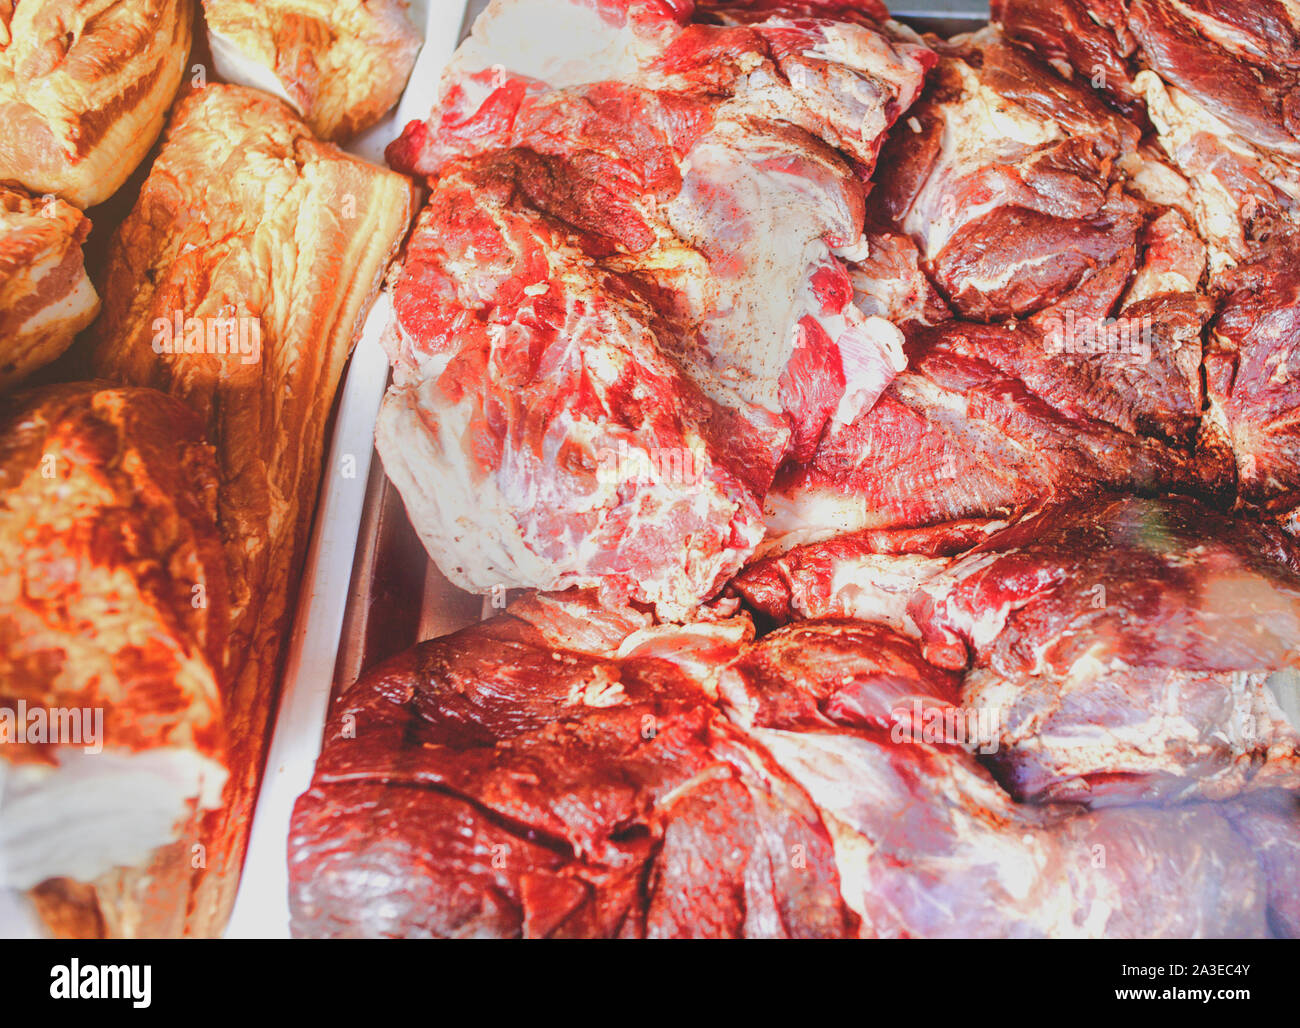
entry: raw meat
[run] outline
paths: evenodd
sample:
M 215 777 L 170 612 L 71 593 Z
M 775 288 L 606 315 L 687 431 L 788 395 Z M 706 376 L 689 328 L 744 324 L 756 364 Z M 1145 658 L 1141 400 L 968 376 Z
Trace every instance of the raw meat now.
M 768 624 L 783 625 L 791 621 L 836 616 L 883 624 L 906 635 L 920 636 L 906 609 L 912 596 L 922 583 L 950 566 L 955 558 L 1005 526 L 1005 522 L 978 520 L 914 529 L 866 530 L 815 543 L 794 546 L 786 552 L 769 554 L 750 564 L 732 582 L 729 588 L 741 596 L 748 607 Z
M 1300 938 L 1300 796 L 1279 789 L 1255 794 L 1227 806 L 1227 813 L 1238 833 L 1248 841 L 1265 871 L 1268 890 L 1270 923 L 1275 934 L 1287 938 Z
M 1104 316 L 1135 263 L 1140 211 L 1117 182 L 1116 157 L 1137 144 L 1138 128 L 1108 109 L 1091 90 L 1060 79 L 1045 65 L 1008 44 L 993 28 L 949 43 L 923 97 L 892 133 L 878 176 L 882 203 L 897 227 L 915 240 L 935 281 L 960 316 L 983 321 L 1026 316 L 1077 294 L 1100 290 L 1110 300 L 1099 303 Z
M 1131 115 L 1142 114 L 1141 98 L 1133 82 L 1133 71 L 1130 62 L 1137 45 L 1127 23 L 1127 0 L 991 0 L 991 16 L 1008 37 L 1028 47 L 1050 62 L 1068 79 L 1076 74 L 1095 89 L 1103 91 L 1119 107 Z
M 1150 69 L 1227 128 L 1261 150 L 1275 152 L 1294 162 L 1300 157 L 1300 12 L 1286 0 L 1054 0 L 993 0 L 992 15 L 1013 38 L 1045 53 L 1120 101 L 1133 103 L 1142 90 L 1133 73 L 1136 68 Z
M 808 621 L 755 642 L 744 620 L 634 630 L 611 659 L 553 648 L 588 602 L 573 593 L 419 647 L 372 671 L 347 693 L 331 719 L 312 789 L 299 800 L 289 843 L 294 934 L 317 936 L 733 937 L 944 936 L 1257 936 L 1266 934 L 1266 890 L 1258 862 L 1221 812 L 1208 805 L 1087 812 L 1078 806 L 1022 806 L 1013 802 L 950 731 L 967 724 L 958 706 L 959 676 L 926 663 L 916 643 L 881 626 L 834 620 Z
M 889 36 L 859 14 L 844 23 L 808 15 L 727 16 L 734 24 L 685 24 L 690 11 L 649 4 L 572 4 L 553 14 L 574 33 L 554 32 L 517 51 L 508 45 L 539 13 L 523 0 L 491 5 L 445 75 L 440 109 L 428 123 L 413 123 L 388 152 L 395 167 L 432 178 L 433 191 L 392 287 L 397 323 L 388 340 L 395 380 L 379 420 L 378 448 L 430 553 L 454 582 L 468 589 L 600 587 L 612 603 L 630 598 L 678 619 L 718 592 L 762 538 L 758 507 L 782 461 L 810 457 L 828 426 L 844 426 L 873 404 L 904 363 L 899 329 L 856 306 L 847 260 L 865 258 L 863 185 L 886 129 L 918 92 L 932 53 Z M 576 61 L 578 41 L 593 58 Z
M 768 636 L 739 660 L 718 687 L 734 715 L 813 798 L 831 831 L 846 901 L 862 918 L 864 935 L 883 937 L 1135 937 L 1264 936 L 1265 882 L 1251 851 L 1214 807 L 1202 804 L 1170 811 L 1141 808 L 1081 812 L 1078 807 L 1026 807 L 1013 802 L 969 753 L 944 736 L 930 742 L 934 719 L 958 728 L 976 711 L 957 708 L 956 678 L 926 664 L 915 644 L 879 627 L 833 621 L 804 623 Z
M 1295 5 L 1267 0 L 1227 3 L 1216 0 L 1067 0 L 1063 3 L 1040 0 L 996 0 L 992 14 L 1011 37 L 1048 55 L 1063 73 L 1089 81 L 1130 111 L 1144 111 L 1154 126 L 1161 147 L 1191 181 L 1199 229 L 1210 244 L 1216 271 L 1249 257 L 1253 244 L 1295 218 L 1300 196 L 1300 12 Z
M 1292 532 L 1300 531 L 1300 373 L 1300 283 L 1300 233 L 1276 238 L 1254 260 L 1231 271 L 1219 280 L 1227 295 L 1212 329 L 1204 367 L 1210 408 L 1206 417 L 1207 445 L 1233 453 L 1240 499 L 1277 515 Z
M 1099 499 L 1043 513 L 997 534 L 920 587 L 908 611 L 923 633 L 926 657 L 944 668 L 973 667 L 962 688 L 965 705 L 1001 711 L 993 760 L 1001 780 L 1021 800 L 1067 799 L 1103 803 L 1231 796 L 1248 787 L 1300 787 L 1300 696 L 1287 669 L 1300 666 L 1300 568 L 1296 551 L 1283 534 L 1268 525 L 1213 512 L 1189 500 Z
M 822 937 L 855 934 L 856 922 L 841 900 L 830 840 L 807 797 L 721 717 L 703 684 L 684 671 L 695 663 L 686 652 L 700 649 L 712 666 L 733 658 L 748 637 L 745 624 L 704 626 L 626 639 L 623 660 L 607 660 L 549 647 L 537 627 L 509 616 L 407 652 L 362 679 L 332 716 L 312 789 L 298 801 L 290 841 L 293 930 L 297 935 L 440 936 Z
M 376 444 L 427 548 L 454 582 L 473 590 L 520 585 L 560 589 L 573 585 L 598 585 L 615 605 L 628 594 L 678 616 L 719 590 L 757 544 L 764 530 L 755 496 L 765 489 L 790 437 L 788 426 L 752 408 L 729 409 L 709 399 L 658 346 L 663 317 L 630 281 L 591 264 L 563 225 L 515 203 L 519 163 L 505 155 L 480 159 L 443 174 L 413 233 L 395 295 L 399 324 L 413 332 L 393 351 L 395 378 L 380 414 Z
M 1076 357 L 1049 353 L 1049 341 L 1030 327 L 1011 328 L 954 322 L 914 333 L 908 348 L 909 364 L 872 409 L 845 429 L 827 432 L 809 463 L 783 468 L 765 505 L 769 532 L 780 544 L 815 542 L 866 529 L 932 526 L 966 519 L 1007 520 L 1051 502 L 1091 494 L 1106 488 L 1143 493 L 1182 491 L 1218 496 L 1231 488 L 1230 470 L 1222 462 L 1200 459 L 1178 444 L 1195 434 L 1199 387 L 1197 346 L 1181 354 L 1182 332 L 1171 318 L 1152 339 L 1152 358 L 1101 351 Z
M 919 250 L 910 237 L 894 231 L 869 227 L 866 235 L 867 255 L 849 265 L 855 303 L 864 313 L 881 317 L 900 327 L 935 325 L 952 318 L 952 313 L 922 268 Z

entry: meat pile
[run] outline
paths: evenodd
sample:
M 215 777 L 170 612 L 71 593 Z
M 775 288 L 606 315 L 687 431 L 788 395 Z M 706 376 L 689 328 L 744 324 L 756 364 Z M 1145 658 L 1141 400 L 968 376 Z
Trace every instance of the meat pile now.
M 1300 741 L 1257 672 L 1243 676 L 1241 690 L 1262 720 L 1243 750 L 1195 736 L 1233 695 L 1214 658 L 1193 652 L 1165 671 L 1177 704 L 1152 745 L 1170 776 L 1190 776 L 1206 761 L 1225 770 L 1214 781 L 1219 804 L 1186 794 L 1168 805 L 1087 803 L 1088 795 L 1021 804 L 977 758 L 982 742 L 999 731 L 997 707 L 975 708 L 959 674 L 927 662 L 918 642 L 882 625 L 840 618 L 806 620 L 755 639 L 746 617 L 651 627 L 633 615 L 594 626 L 592 593 L 529 602 L 497 619 L 411 650 L 365 675 L 334 710 L 312 788 L 298 801 L 289 842 L 294 933 L 305 936 L 528 937 L 1254 937 L 1297 924 L 1294 872 L 1300 869 L 1300 818 L 1291 792 Z M 1282 632 L 1300 620 L 1300 573 L 1257 557 L 1235 569 Z M 1076 587 L 1105 566 L 1083 560 L 1046 526 L 1029 558 L 1021 557 L 1019 527 L 988 540 L 986 555 L 1034 563 L 1045 582 L 1053 560 Z M 1080 755 L 1069 747 L 1090 713 L 1080 695 L 1056 695 L 1056 728 L 1039 743 L 1083 759 L 1105 757 L 1100 738 Z M 924 590 L 912 599 L 932 635 L 954 622 L 963 597 L 992 583 L 971 583 L 957 565 L 944 609 Z M 1069 638 L 1072 626 L 1036 610 L 1008 572 L 998 578 L 1006 609 L 1047 625 L 1040 647 Z M 1214 555 L 1179 585 L 1200 585 L 1212 596 L 1240 524 L 1203 542 Z M 1096 532 L 1125 517 L 1172 518 L 1178 510 L 1135 500 L 1084 515 Z M 1024 792 L 1026 768 L 1046 763 L 1037 748 L 1021 753 L 1015 720 L 1008 724 L 1011 791 Z M 1111 721 L 1093 720 L 1094 735 L 1133 728 L 1135 771 L 1148 772 L 1129 710 L 1115 708 Z M 1210 644 L 1229 629 L 1208 602 L 1184 617 Z M 1031 694 L 1010 710 L 1028 719 L 1039 696 Z M 1234 758 L 1256 773 L 1226 773 Z M 1136 666 L 1139 682 L 1158 673 L 1155 667 Z M 1040 604 L 1050 608 L 1056 595 L 1044 584 Z M 990 687 L 968 675 L 967 690 Z
M 1300 188 L 1300 15 L 1292 3 L 1183 0 L 997 0 L 989 28 L 950 40 L 915 35 L 872 0 L 570 0 L 494 0 L 446 71 L 437 108 L 388 149 L 393 166 L 426 179 L 431 194 L 391 286 L 393 381 L 376 430 L 379 451 L 433 560 L 464 588 L 528 590 L 506 615 L 411 651 L 366 674 L 336 705 L 312 788 L 298 802 L 290 848 L 294 930 L 302 935 L 1131 937 L 1296 935 L 1300 924 L 1300 428 Z
M 440 108 L 428 123 L 414 123 L 388 151 L 395 168 L 428 176 L 432 192 L 392 291 L 398 319 L 389 343 L 395 378 L 379 420 L 378 448 L 427 546 L 453 581 L 469 589 L 598 587 L 609 599 L 651 603 L 665 616 L 685 616 L 737 572 L 764 536 L 761 502 L 781 462 L 810 454 L 828 424 L 845 424 L 873 404 L 904 363 L 900 330 L 855 305 L 847 261 L 863 250 L 866 182 L 888 127 L 917 95 L 934 54 L 921 45 L 892 38 L 863 13 L 849 20 L 722 10 L 712 23 L 690 22 L 691 7 L 644 0 L 557 5 L 520 0 L 491 5 L 445 75 Z

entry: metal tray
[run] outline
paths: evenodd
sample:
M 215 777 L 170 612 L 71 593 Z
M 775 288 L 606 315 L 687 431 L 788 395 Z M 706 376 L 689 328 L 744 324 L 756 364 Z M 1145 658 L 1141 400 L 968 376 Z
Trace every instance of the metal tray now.
M 377 455 L 372 458 L 364 512 L 339 649 L 332 682 L 332 698 L 350 686 L 363 671 L 421 641 L 454 632 L 488 616 L 490 605 L 483 597 L 467 593 L 450 584 L 426 554 L 407 517 L 400 497 L 384 473 Z M 951 0 L 947 2 L 890 11 L 919 31 L 928 31 L 947 37 L 978 29 L 988 22 L 987 0 Z M 487 4 L 487 0 L 470 0 L 460 38 L 467 36 L 474 18 Z M 951 12 L 964 10 L 981 13 L 956 18 Z
M 370 319 L 347 376 L 309 555 L 273 737 L 248 849 L 241 887 L 226 937 L 286 938 L 289 933 L 287 843 L 293 804 L 310 783 L 330 706 L 366 669 L 424 640 L 439 637 L 480 621 L 490 610 L 490 601 L 454 587 L 429 559 L 408 520 L 401 498 L 386 476 L 372 443 L 374 421 L 387 381 L 387 366 L 377 338 L 388 312 L 379 306 Z M 392 138 L 409 119 L 428 116 L 441 67 L 454 48 L 449 41 L 464 39 L 488 0 L 432 0 L 426 45 L 395 118 L 385 124 Z M 893 16 L 917 29 L 946 37 L 978 29 L 988 22 L 988 0 L 940 0 L 927 4 L 890 6 Z M 337 471 L 349 457 L 357 472 L 354 479 L 342 478 Z

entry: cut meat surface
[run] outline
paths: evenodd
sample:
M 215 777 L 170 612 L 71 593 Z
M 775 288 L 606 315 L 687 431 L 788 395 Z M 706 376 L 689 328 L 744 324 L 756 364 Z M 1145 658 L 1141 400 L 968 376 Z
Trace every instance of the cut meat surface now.
M 1257 794 L 1227 806 L 1228 814 L 1238 833 L 1246 839 L 1258 857 L 1267 877 L 1270 923 L 1276 935 L 1288 938 L 1300 938 L 1300 796 L 1290 792 L 1276 790 Z
M 951 42 L 922 99 L 894 130 L 881 162 L 880 185 L 884 206 L 897 226 L 916 241 L 937 284 L 961 317 L 986 321 L 1031 314 L 1064 299 L 1109 272 L 1121 282 L 1134 265 L 1139 213 L 1116 183 L 1115 157 L 1137 143 L 1138 129 L 1110 110 L 1088 89 L 1060 79 L 1049 68 L 1015 49 L 992 28 Z
M 1259 150 L 1276 152 L 1293 161 L 1300 157 L 1300 11 L 1287 0 L 1257 0 L 1230 2 L 1207 0 L 993 0 L 992 15 L 1013 38 L 1048 54 L 1062 65 L 1110 93 L 1117 101 L 1133 106 L 1142 87 L 1134 82 L 1134 66 L 1150 69 Z
M 1212 328 L 1205 368 L 1210 407 L 1206 421 L 1207 445 L 1231 451 L 1235 458 L 1239 497 L 1278 516 L 1293 533 L 1300 531 L 1300 378 L 1295 369 L 1300 365 L 1300 271 L 1295 260 L 1300 249 L 1300 234 L 1278 237 L 1251 262 L 1243 265 L 1222 279 L 1228 294 Z
M 843 430 L 827 432 L 809 463 L 784 467 L 765 505 L 769 533 L 779 544 L 815 542 L 866 529 L 932 526 L 966 519 L 1007 520 L 1055 500 L 1085 496 L 1107 488 L 1144 493 L 1179 491 L 1217 495 L 1231 487 L 1230 471 L 1166 441 L 1184 441 L 1195 431 L 1199 395 L 1199 335 L 1184 354 L 1177 323 L 1170 318 L 1152 338 L 1153 359 L 1105 351 L 1079 355 L 1049 353 L 1050 339 L 1034 331 L 954 322 L 916 333 L 908 349 L 909 365 L 872 409 Z
M 313 789 L 298 802 L 291 840 L 292 908 L 296 935 L 382 935 L 826 937 L 855 933 L 856 923 L 840 897 L 832 847 L 816 808 L 721 717 L 704 686 L 684 671 L 693 644 L 725 665 L 743 646 L 747 626 L 713 626 L 635 643 L 620 661 L 549 648 L 538 626 L 508 617 L 417 648 L 372 672 L 348 693 L 330 722 Z
M 926 662 L 917 643 L 882 626 L 837 619 L 810 620 L 755 641 L 745 620 L 633 630 L 612 658 L 553 648 L 588 600 L 574 593 L 537 603 L 448 638 L 426 643 L 372 671 L 345 695 L 331 720 L 312 788 L 298 802 L 290 840 L 294 934 L 318 936 L 923 937 L 1252 937 L 1267 934 L 1266 909 L 1286 910 L 1286 891 L 1267 891 L 1259 860 L 1222 811 L 1209 805 L 1101 810 L 1016 804 L 972 755 L 978 734 L 959 698 L 960 676 Z M 1284 831 L 1261 858 L 1280 867 L 1289 859 Z
M 955 679 L 926 664 L 914 643 L 876 627 L 827 620 L 807 623 L 769 635 L 737 662 L 719 687 L 731 711 L 810 794 L 831 828 L 846 900 L 862 918 L 864 934 L 882 937 L 1257 937 L 1265 934 L 1265 882 L 1250 849 L 1218 810 L 1205 804 L 1169 811 L 1135 808 L 1084 812 L 1073 806 L 1038 808 L 1015 804 L 971 755 L 943 738 L 930 742 L 925 723 L 955 709 Z
M 1147 114 L 1162 148 L 1191 182 L 1198 228 L 1211 245 L 1213 266 L 1217 271 L 1249 257 L 1255 241 L 1267 238 L 1278 224 L 1293 223 L 1300 201 L 1300 75 L 1297 41 L 1300 36 L 1300 10 L 1294 4 L 1263 0 L 1229 3 L 1194 0 L 1067 0 L 1062 4 L 1033 0 L 997 0 L 992 13 L 1011 38 L 1045 53 L 1067 77 L 1090 82 L 1127 110 Z
M 994 765 L 1017 799 L 1083 799 L 1095 804 L 1147 799 L 1232 796 L 1246 787 L 1300 786 L 1300 740 L 1294 678 L 1280 673 L 1300 663 L 1300 577 L 1294 548 L 1282 533 L 1265 524 L 1218 514 L 1187 500 L 1144 500 L 1102 499 L 1041 514 L 995 535 L 919 589 L 908 610 L 922 631 L 927 657 L 943 667 L 973 667 L 962 690 L 966 705 L 1000 710 Z
M 1137 46 L 1126 19 L 1127 0 L 991 0 L 991 16 L 1008 37 L 1030 48 L 1047 59 L 1068 79 L 1077 74 L 1094 88 L 1104 91 L 1115 104 L 1131 115 L 1141 114 L 1142 108 L 1129 60 Z
M 853 285 L 855 303 L 864 313 L 881 317 L 900 327 L 918 325 L 931 326 L 950 319 L 951 311 L 923 270 L 919 251 L 910 237 L 888 230 L 869 230 L 866 236 L 868 254 L 850 265 L 850 278 Z
M 708 23 L 690 23 L 695 6 L 687 0 L 670 4 L 644 0 L 566 0 L 556 4 L 537 0 L 493 0 L 445 70 L 436 111 L 428 123 L 412 123 L 390 150 L 390 161 L 415 166 L 420 174 L 431 174 L 452 155 L 503 145 L 523 96 L 614 81 L 655 91 L 710 96 L 728 118 L 754 117 L 795 124 L 851 156 L 866 178 L 871 172 L 886 129 L 913 103 L 935 58 L 927 47 L 909 42 L 883 28 L 884 6 L 781 4 L 708 7 Z
M 748 608 L 770 623 L 780 626 L 791 621 L 836 616 L 883 624 L 901 633 L 920 637 L 906 609 L 918 586 L 951 565 L 956 556 L 967 551 L 1006 524 L 979 520 L 915 529 L 867 530 L 816 543 L 795 546 L 787 552 L 768 555 L 747 566 L 729 587 L 742 597 Z
M 1213 270 L 1220 271 L 1250 257 L 1254 244 L 1284 226 L 1294 225 L 1300 205 L 1300 168 L 1275 151 L 1257 145 L 1239 135 L 1188 94 L 1172 86 L 1149 70 L 1136 76 L 1161 147 L 1191 182 L 1197 226 L 1210 245 Z
M 1300 12 L 1292 5 L 1281 3 L 1224 4 L 1175 0 L 1131 0 L 1128 20 L 1145 64 L 1262 151 L 1278 153 L 1293 162 L 1300 158 L 1300 51 L 1295 45 L 1300 28 Z
M 388 341 L 395 378 L 377 430 L 379 451 L 429 552 L 453 581 L 467 589 L 599 587 L 612 603 L 631 598 L 677 619 L 717 594 L 762 538 L 759 506 L 783 460 L 810 458 L 828 428 L 844 427 L 873 405 L 905 363 L 901 332 L 885 318 L 858 307 L 847 261 L 864 257 L 864 185 L 886 129 L 918 93 L 933 56 L 926 48 L 894 38 L 859 12 L 842 22 L 803 10 L 723 12 L 725 24 L 688 24 L 690 6 L 574 2 L 554 11 L 521 1 L 492 3 L 445 74 L 440 107 L 429 121 L 413 123 L 388 152 L 395 168 L 431 177 L 433 193 L 392 286 L 396 323 Z M 512 50 L 525 26 L 552 23 L 574 31 L 548 33 Z M 595 57 L 579 63 L 577 44 Z

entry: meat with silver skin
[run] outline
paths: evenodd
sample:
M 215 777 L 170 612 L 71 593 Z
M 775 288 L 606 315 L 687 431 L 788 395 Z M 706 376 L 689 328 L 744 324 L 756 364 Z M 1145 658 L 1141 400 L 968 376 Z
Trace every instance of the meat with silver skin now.
M 956 713 L 960 722 L 973 710 L 956 700 L 957 678 L 925 663 L 916 644 L 878 626 L 833 620 L 807 622 L 766 636 L 719 679 L 719 693 L 730 711 L 812 797 L 832 833 L 846 902 L 862 917 L 864 935 L 879 937 L 1258 937 L 1266 934 L 1264 878 L 1248 847 L 1214 806 L 1199 804 L 1174 810 L 1135 808 L 1086 812 L 1072 805 L 1033 807 L 1015 803 L 966 749 L 942 732 L 931 742 L 930 720 Z
M 1270 922 L 1275 934 L 1285 938 L 1300 938 L 1300 794 L 1281 790 L 1272 790 L 1254 794 L 1227 805 L 1226 811 L 1236 830 L 1251 846 L 1265 871 L 1268 889 Z
M 959 556 L 1007 525 L 1003 522 L 979 519 L 917 528 L 862 530 L 824 541 L 793 545 L 785 551 L 767 553 L 749 565 L 728 586 L 763 623 L 780 626 L 792 621 L 831 617 L 843 617 L 882 624 L 900 633 L 919 638 L 919 632 L 906 609 L 919 586 L 950 566 Z
M 681 617 L 714 595 L 752 552 L 763 532 L 755 511 L 783 460 L 810 456 L 828 426 L 844 426 L 873 404 L 904 363 L 901 334 L 890 322 L 856 307 L 847 261 L 865 256 L 863 186 L 886 128 L 917 93 L 933 55 L 857 16 L 842 22 L 796 10 L 689 24 L 689 10 L 642 3 L 571 4 L 554 13 L 573 33 L 551 32 L 513 49 L 534 7 L 523 2 L 491 4 L 445 75 L 440 108 L 428 122 L 413 123 L 388 152 L 395 167 L 437 177 L 402 272 L 392 282 L 397 322 L 388 342 L 396 376 L 379 423 L 378 448 L 429 551 L 455 583 L 479 592 L 498 586 L 556 589 L 593 586 L 655 606 L 662 616 Z M 855 84 L 856 108 L 824 103 L 827 91 Z M 578 388 L 560 390 L 551 362 Z M 591 60 L 573 60 L 580 40 Z
M 946 668 L 971 668 L 962 687 L 965 704 L 1001 710 L 994 764 L 1001 780 L 1021 800 L 1077 799 L 1094 804 L 1232 796 L 1246 789 L 1300 786 L 1300 712 L 1292 669 L 1300 666 L 1300 562 L 1287 536 L 1266 523 L 1221 514 L 1184 499 L 1101 498 L 1040 513 L 990 538 L 919 589 L 908 610 L 922 632 L 927 658 Z
M 297 805 L 290 842 L 291 900 L 296 935 L 727 937 L 885 936 L 1090 937 L 1260 936 L 1266 933 L 1266 890 L 1258 862 L 1219 810 L 1201 803 L 1178 809 L 1085 810 L 1073 805 L 1016 805 L 966 749 L 930 732 L 931 712 L 958 708 L 959 676 L 927 664 L 917 643 L 880 626 L 840 620 L 810 621 L 754 641 L 744 620 L 636 629 L 610 658 L 555 647 L 589 599 L 570 593 L 416 648 L 369 673 L 346 694 L 330 722 L 313 785 Z M 596 644 L 606 652 L 617 630 Z

